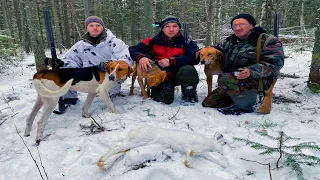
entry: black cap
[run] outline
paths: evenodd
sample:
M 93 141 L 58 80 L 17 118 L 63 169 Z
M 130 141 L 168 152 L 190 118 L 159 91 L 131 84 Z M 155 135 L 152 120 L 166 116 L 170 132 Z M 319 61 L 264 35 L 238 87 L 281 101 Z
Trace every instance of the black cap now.
M 234 20 L 242 18 L 246 19 L 248 22 L 254 26 L 256 25 L 256 21 L 255 21 L 254 17 L 249 14 L 247 14 L 243 13 L 245 14 L 240 14 L 234 17 L 231 21 L 231 27 L 232 25 Z

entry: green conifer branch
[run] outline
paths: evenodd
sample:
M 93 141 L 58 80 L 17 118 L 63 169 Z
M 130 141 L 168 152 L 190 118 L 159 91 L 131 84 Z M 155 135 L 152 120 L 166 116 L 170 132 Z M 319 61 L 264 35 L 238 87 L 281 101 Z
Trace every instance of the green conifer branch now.
M 320 147 L 315 144 L 315 142 L 304 142 L 293 146 L 287 146 L 286 148 L 289 150 L 291 150 L 295 152 L 300 152 L 304 149 L 319 151 L 320 151 Z
M 320 151 L 320 147 L 314 142 L 304 142 L 293 145 L 287 145 L 287 143 L 293 140 L 300 140 L 300 138 L 296 138 L 288 136 L 282 131 L 279 132 L 279 136 L 275 137 L 268 134 L 267 131 L 260 131 L 256 130 L 255 132 L 260 135 L 266 138 L 277 141 L 278 143 L 277 147 L 272 147 L 256 142 L 247 139 L 237 138 L 232 138 L 235 140 L 244 142 L 252 148 L 258 150 L 265 150 L 258 155 L 270 155 L 275 153 L 280 154 L 275 167 L 279 168 L 280 159 L 284 159 L 284 165 L 292 168 L 296 173 L 297 178 L 300 180 L 304 180 L 303 171 L 301 165 L 316 166 L 320 166 L 320 158 L 312 155 L 303 154 L 302 150 L 311 150 Z
M 265 131 L 260 131 L 256 130 L 255 132 L 260 135 L 269 139 L 276 140 L 278 140 L 277 137 L 273 137 L 273 136 L 267 134 L 267 131 L 263 130 Z
M 269 155 L 277 153 L 279 153 L 279 148 L 268 148 L 268 149 L 258 154 L 261 155 Z

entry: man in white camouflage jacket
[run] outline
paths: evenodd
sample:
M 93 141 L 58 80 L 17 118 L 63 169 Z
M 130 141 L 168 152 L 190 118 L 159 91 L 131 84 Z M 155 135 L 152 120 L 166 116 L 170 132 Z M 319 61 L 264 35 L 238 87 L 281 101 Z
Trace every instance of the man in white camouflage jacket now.
M 128 46 L 121 40 L 116 37 L 109 29 L 105 28 L 105 24 L 101 18 L 96 16 L 89 16 L 85 21 L 86 33 L 82 36 L 81 40 L 74 44 L 66 53 L 63 58 L 64 64 L 62 68 L 70 68 L 87 67 L 99 65 L 101 61 L 114 60 L 124 60 L 133 66 L 133 62 L 131 58 L 128 50 Z M 57 114 L 62 114 L 68 106 L 70 104 L 76 104 L 77 100 L 78 100 L 76 91 L 70 91 L 59 100 L 59 109 L 53 112 Z M 121 88 L 121 84 L 118 84 L 110 90 L 110 96 L 114 96 L 119 93 Z

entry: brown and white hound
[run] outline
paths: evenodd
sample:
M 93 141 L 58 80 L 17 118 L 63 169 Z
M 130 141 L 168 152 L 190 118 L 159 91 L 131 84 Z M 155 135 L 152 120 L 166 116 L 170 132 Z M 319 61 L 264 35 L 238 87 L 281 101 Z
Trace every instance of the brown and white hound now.
M 44 108 L 43 113 L 38 121 L 38 125 L 36 138 L 36 142 L 38 145 L 43 138 L 44 129 L 49 117 L 52 113 L 58 102 L 59 98 L 70 90 L 73 90 L 81 92 L 88 93 L 86 100 L 82 108 L 82 116 L 86 117 L 90 117 L 88 110 L 95 96 L 99 95 L 111 112 L 115 113 L 117 112 L 109 96 L 109 90 L 118 83 L 129 77 L 133 70 L 131 66 L 126 62 L 122 60 L 118 60 L 108 63 L 103 63 L 99 66 L 88 67 L 84 68 L 64 68 L 53 70 L 40 71 L 34 74 L 33 79 L 33 85 L 38 94 L 37 98 L 32 111 L 26 121 L 25 136 L 29 136 L 32 128 L 33 122 L 38 112 L 43 105 Z

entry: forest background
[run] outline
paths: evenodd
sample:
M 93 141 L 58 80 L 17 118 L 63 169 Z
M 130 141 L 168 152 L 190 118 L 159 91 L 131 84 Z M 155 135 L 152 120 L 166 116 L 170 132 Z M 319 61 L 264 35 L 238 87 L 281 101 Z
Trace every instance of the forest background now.
M 279 14 L 278 23 L 280 28 L 279 37 L 285 46 L 295 45 L 299 45 L 299 48 L 313 48 L 313 59 L 310 71 L 311 71 L 308 85 L 316 83 L 316 88 L 315 92 L 320 91 L 320 74 L 318 70 L 320 67 L 320 29 L 316 30 L 319 25 L 318 21 L 320 16 L 320 1 L 316 0 L 215 0 L 0 0 L 0 70 L 5 69 L 10 65 L 14 65 L 23 59 L 22 52 L 28 53 L 33 52 L 34 54 L 37 71 L 42 70 L 47 68 L 43 61 L 46 49 L 50 49 L 45 22 L 44 11 L 49 10 L 51 17 L 51 22 L 53 29 L 55 44 L 60 59 L 67 48 L 68 50 L 75 42 L 79 41 L 81 37 L 85 32 L 84 22 L 86 18 L 91 15 L 96 15 L 100 17 L 104 20 L 106 27 L 110 29 L 115 35 L 129 45 L 134 45 L 145 38 L 153 36 L 160 31 L 160 28 L 156 28 L 152 26 L 154 22 L 160 21 L 168 15 L 176 15 L 187 28 L 188 36 L 192 39 L 201 47 L 221 43 L 228 36 L 233 33 L 230 27 L 230 20 L 236 15 L 240 13 L 250 13 L 255 17 L 258 26 L 262 26 L 268 32 L 273 34 L 274 26 L 274 15 Z M 318 33 L 318 37 L 314 35 Z

